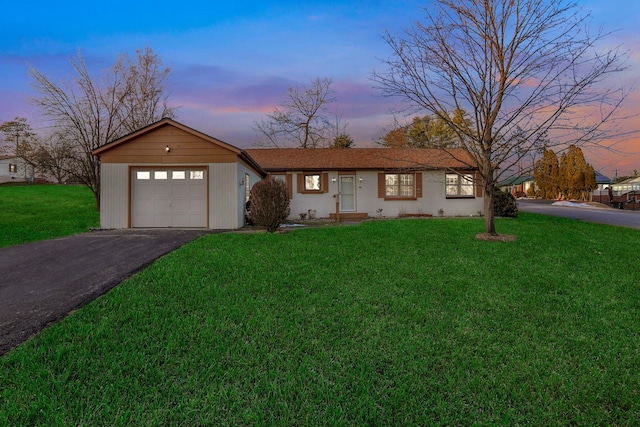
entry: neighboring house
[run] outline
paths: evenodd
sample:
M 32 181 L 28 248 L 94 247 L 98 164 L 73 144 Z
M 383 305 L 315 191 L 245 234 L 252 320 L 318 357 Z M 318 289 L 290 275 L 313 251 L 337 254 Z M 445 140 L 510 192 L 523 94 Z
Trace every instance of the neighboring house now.
M 594 200 L 599 201 L 600 197 L 607 198 L 609 197 L 609 188 L 611 185 L 611 179 L 603 175 L 596 171 L 596 182 L 597 188 L 592 192 L 591 197 Z
M 636 192 L 640 191 L 640 177 L 634 177 L 636 178 L 631 178 L 621 182 L 614 184 L 610 184 L 613 190 L 614 196 L 621 196 L 626 194 L 630 192 Z
M 606 185 L 602 190 L 596 191 L 594 193 L 593 200 L 618 208 L 623 209 L 637 210 L 640 209 L 640 177 L 634 177 L 618 183 Z
M 23 157 L 17 156 L 0 156 L 0 183 L 13 182 L 30 182 L 34 180 L 34 166 L 28 162 Z
M 477 215 L 483 211 L 482 183 L 476 170 L 467 165 L 472 163 L 467 151 L 456 150 L 451 153 L 436 149 L 381 148 L 316 149 L 251 149 L 246 151 L 272 178 L 285 180 L 291 200 L 291 219 L 298 219 L 305 214 L 309 217 L 351 219 L 421 215 L 428 216 L 464 216 Z
M 516 197 L 526 197 L 528 194 L 530 188 L 535 188 L 535 181 L 533 177 L 524 175 L 526 176 L 518 176 L 512 177 L 506 180 L 500 184 L 500 190 L 504 192 L 510 193 Z
M 242 150 L 170 119 L 164 119 L 96 149 L 92 152 L 101 160 L 101 207 L 100 218 L 101 228 L 112 229 L 139 227 L 161 227 L 227 229 L 235 229 L 243 226 L 248 191 L 253 184 L 265 176 L 264 171 Z
M 594 196 L 597 192 L 608 190 L 607 189 L 611 183 L 611 179 L 605 176 L 598 172 L 596 172 L 596 181 L 597 189 L 593 191 Z

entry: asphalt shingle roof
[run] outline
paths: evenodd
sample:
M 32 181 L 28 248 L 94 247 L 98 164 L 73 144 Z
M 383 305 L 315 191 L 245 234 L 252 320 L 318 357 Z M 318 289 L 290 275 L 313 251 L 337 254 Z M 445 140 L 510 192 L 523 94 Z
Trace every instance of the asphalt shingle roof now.
M 249 149 L 245 150 L 265 171 L 304 170 L 379 170 L 408 169 L 419 170 L 442 169 L 474 169 L 472 159 L 468 152 L 460 149 L 449 150 L 429 149 L 391 148 L 335 148 L 313 149 L 289 148 L 276 148 L 272 149 Z

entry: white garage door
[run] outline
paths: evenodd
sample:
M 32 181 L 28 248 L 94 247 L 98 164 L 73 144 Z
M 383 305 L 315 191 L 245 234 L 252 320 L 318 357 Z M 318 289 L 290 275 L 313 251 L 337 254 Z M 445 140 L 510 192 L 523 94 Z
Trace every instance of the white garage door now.
M 203 167 L 199 169 L 177 168 L 160 168 L 154 169 L 147 168 L 143 169 L 132 169 L 132 176 L 131 215 L 132 227 L 207 227 L 206 188 L 206 171 Z

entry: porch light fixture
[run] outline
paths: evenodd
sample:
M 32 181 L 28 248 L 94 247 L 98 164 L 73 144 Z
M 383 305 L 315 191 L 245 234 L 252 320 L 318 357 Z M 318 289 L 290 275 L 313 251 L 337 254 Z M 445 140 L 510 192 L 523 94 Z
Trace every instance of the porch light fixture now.
M 332 183 L 335 183 L 336 182 L 336 178 L 334 177 L 332 177 Z
M 363 182 L 363 178 L 361 177 L 359 177 L 359 182 L 362 183 Z
M 165 150 L 168 154 L 170 151 L 170 147 L 167 145 L 166 144 Z

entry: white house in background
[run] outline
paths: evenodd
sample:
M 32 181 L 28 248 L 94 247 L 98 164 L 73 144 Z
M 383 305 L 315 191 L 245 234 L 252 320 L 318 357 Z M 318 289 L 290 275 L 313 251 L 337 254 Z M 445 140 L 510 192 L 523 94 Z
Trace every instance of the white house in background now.
M 242 150 L 170 119 L 164 119 L 96 149 L 92 152 L 101 160 L 101 207 L 100 218 L 101 228 L 108 229 L 139 227 L 170 227 L 185 228 L 236 229 L 244 226 L 245 206 L 251 186 L 265 175 L 264 171 Z
M 434 149 L 376 148 L 359 148 L 337 149 L 250 149 L 246 151 L 269 176 L 286 181 L 291 201 L 290 219 L 298 219 L 304 215 L 321 218 L 358 219 L 369 217 L 427 216 L 463 216 L 478 215 L 483 209 L 482 183 L 478 171 L 469 166 L 472 162 L 468 153 L 462 150 L 447 151 Z
M 17 156 L 0 156 L 0 183 L 13 182 L 32 182 L 34 179 L 34 166 L 28 162 L 23 157 Z

